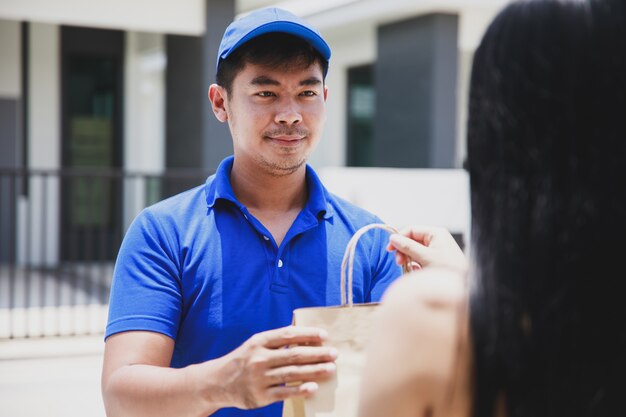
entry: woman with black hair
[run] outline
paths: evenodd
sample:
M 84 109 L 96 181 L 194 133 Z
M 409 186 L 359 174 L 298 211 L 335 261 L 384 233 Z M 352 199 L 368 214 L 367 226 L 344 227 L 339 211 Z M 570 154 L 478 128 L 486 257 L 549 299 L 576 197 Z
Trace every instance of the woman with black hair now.
M 625 279 L 624 264 L 626 245 L 626 0 L 532 0 L 511 2 L 494 18 L 475 54 L 472 71 L 467 146 L 467 165 L 470 177 L 472 222 L 470 251 L 471 266 L 464 272 L 462 255 L 445 230 L 414 227 L 391 237 L 390 249 L 397 249 L 400 264 L 409 256 L 424 267 L 398 281 L 385 295 L 380 323 L 370 350 L 360 403 L 360 417 L 446 416 L 505 417 L 626 416 L 626 305 L 620 283 Z

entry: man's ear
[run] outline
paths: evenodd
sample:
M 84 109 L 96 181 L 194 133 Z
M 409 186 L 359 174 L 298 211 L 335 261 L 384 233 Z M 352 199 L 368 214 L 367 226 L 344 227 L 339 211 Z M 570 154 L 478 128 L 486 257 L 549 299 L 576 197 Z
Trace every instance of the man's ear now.
M 226 109 L 225 102 L 227 98 L 227 93 L 225 89 L 221 86 L 216 84 L 212 84 L 208 91 L 208 97 L 211 103 L 213 111 L 217 119 L 221 122 L 226 122 L 228 119 L 228 114 Z
M 324 101 L 328 100 L 327 99 L 328 93 L 328 89 L 327 85 L 324 85 L 324 91 L 323 95 L 324 97 Z

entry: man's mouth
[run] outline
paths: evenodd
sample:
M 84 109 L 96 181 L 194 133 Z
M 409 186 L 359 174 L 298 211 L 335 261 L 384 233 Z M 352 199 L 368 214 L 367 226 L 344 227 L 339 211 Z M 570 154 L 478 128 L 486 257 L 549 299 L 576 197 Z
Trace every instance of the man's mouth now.
M 274 142 L 283 146 L 294 146 L 301 142 L 305 137 L 300 135 L 279 135 L 275 136 L 265 136 Z

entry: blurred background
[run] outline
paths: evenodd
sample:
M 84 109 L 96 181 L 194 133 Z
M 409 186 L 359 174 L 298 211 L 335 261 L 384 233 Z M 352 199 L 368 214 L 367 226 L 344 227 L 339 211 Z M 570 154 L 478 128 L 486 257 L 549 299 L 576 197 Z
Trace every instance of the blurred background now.
M 98 387 L 111 274 L 116 253 L 127 226 L 143 207 L 204 181 L 233 149 L 227 128 L 213 117 L 206 94 L 215 76 L 216 53 L 224 30 L 231 20 L 262 6 L 283 7 L 311 22 L 331 45 L 332 53 L 328 78 L 328 118 L 322 141 L 310 161 L 330 190 L 372 211 L 394 227 L 420 222 L 448 227 L 466 250 L 470 217 L 466 174 L 463 169 L 467 91 L 473 53 L 488 23 L 506 0 L 291 0 L 280 2 L 261 0 L 0 0 L 0 417 L 29 416 L 42 413 L 52 416 L 104 416 Z

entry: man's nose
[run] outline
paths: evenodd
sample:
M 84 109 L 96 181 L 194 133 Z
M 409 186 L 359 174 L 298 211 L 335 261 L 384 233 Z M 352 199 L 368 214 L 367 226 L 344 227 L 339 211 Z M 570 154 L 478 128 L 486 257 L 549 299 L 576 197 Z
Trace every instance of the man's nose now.
M 276 112 L 275 121 L 278 124 L 287 125 L 291 125 L 299 123 L 302 121 L 302 117 L 300 109 L 297 103 L 292 100 L 284 100 L 277 106 L 279 106 Z

